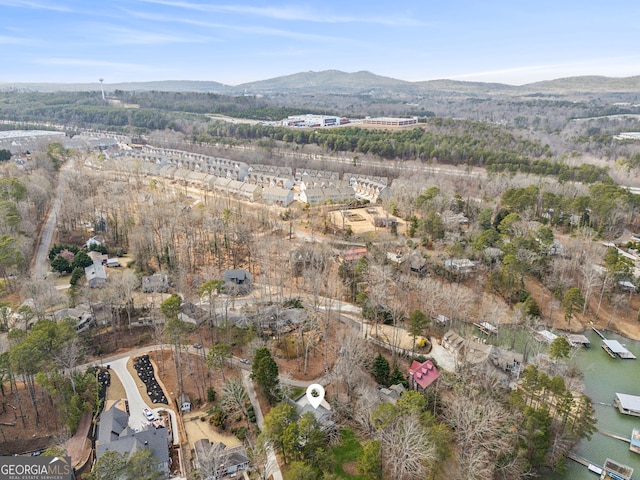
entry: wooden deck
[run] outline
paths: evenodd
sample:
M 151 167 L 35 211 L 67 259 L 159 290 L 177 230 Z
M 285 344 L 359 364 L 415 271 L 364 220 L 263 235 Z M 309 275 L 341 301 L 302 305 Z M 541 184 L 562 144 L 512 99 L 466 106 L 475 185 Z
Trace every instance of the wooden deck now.
M 603 431 L 599 431 L 600 434 L 628 443 L 631 443 L 631 439 L 615 434 L 608 432 Z
M 583 457 L 577 455 L 572 452 L 568 452 L 565 456 L 570 459 L 588 468 L 588 470 L 594 473 L 599 475 L 602 471 L 602 467 L 598 465 Z

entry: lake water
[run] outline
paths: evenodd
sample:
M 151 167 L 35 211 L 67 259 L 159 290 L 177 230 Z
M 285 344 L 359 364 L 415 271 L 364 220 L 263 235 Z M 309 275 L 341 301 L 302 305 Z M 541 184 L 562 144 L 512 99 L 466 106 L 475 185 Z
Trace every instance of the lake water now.
M 585 393 L 593 400 L 598 421 L 597 429 L 629 438 L 633 428 L 640 428 L 640 418 L 621 414 L 617 408 L 595 404 L 599 402 L 613 404 L 615 393 L 623 393 L 640 396 L 640 342 L 633 341 L 612 333 L 604 332 L 606 338 L 617 340 L 638 357 L 637 360 L 612 359 L 601 347 L 601 339 L 594 331 L 584 332 L 591 342 L 591 349 L 580 349 L 576 357 L 577 366 L 584 372 Z M 634 478 L 640 478 L 640 454 L 632 453 L 629 449 L 629 444 L 595 432 L 590 441 L 583 440 L 573 451 L 577 454 L 601 466 L 607 457 L 634 468 Z M 564 474 L 557 474 L 547 477 L 554 480 L 593 480 L 599 477 L 593 473 L 589 472 L 587 468 L 571 460 L 567 460 L 568 471 Z

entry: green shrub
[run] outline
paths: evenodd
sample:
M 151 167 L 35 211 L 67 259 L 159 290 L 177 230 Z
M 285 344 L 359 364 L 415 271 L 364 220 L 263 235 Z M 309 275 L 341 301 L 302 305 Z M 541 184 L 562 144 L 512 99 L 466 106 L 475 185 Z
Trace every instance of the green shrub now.
M 214 402 L 216 397 L 216 392 L 214 388 L 212 387 L 208 387 L 207 390 L 207 401 L 210 402 Z

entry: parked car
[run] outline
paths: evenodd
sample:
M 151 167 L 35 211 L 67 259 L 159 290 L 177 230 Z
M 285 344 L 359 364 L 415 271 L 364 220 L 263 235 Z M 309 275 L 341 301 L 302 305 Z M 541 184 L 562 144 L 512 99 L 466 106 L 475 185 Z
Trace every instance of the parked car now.
M 198 349 L 202 349 L 203 347 L 201 343 L 194 343 L 193 346 L 193 348 Z
M 147 420 L 152 421 L 156 418 L 155 417 L 152 411 L 148 408 L 144 408 L 143 410 Z
M 240 362 L 245 364 L 249 364 L 250 363 L 248 359 L 244 358 L 240 359 Z

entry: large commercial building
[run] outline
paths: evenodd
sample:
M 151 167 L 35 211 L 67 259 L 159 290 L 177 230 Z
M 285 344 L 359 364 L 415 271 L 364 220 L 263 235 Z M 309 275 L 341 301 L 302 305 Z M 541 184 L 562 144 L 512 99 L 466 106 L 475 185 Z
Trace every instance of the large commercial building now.
M 401 126 L 415 125 L 419 122 L 417 117 L 405 118 L 379 117 L 375 118 L 366 118 L 362 120 L 362 124 L 365 125 L 395 126 L 398 127 Z
M 333 116 L 317 115 L 308 114 L 304 115 L 289 116 L 287 119 L 282 120 L 281 123 L 283 126 L 312 128 L 319 127 L 324 127 L 340 125 L 343 123 L 341 117 Z

